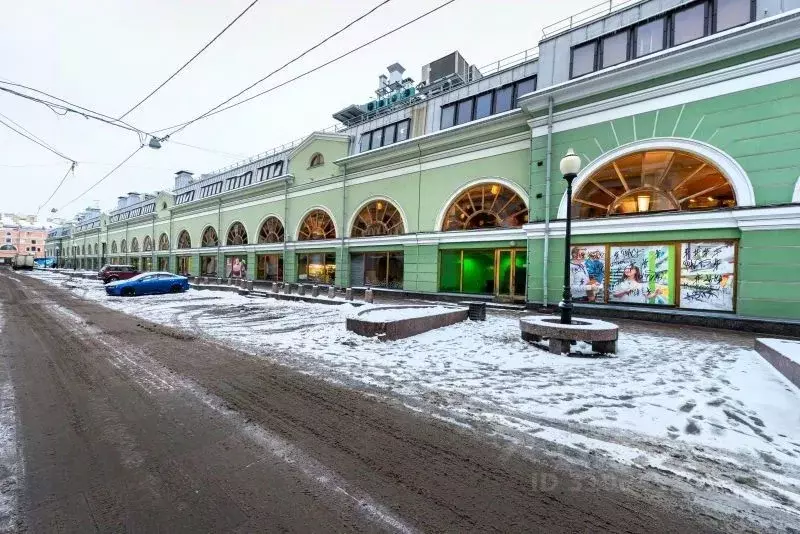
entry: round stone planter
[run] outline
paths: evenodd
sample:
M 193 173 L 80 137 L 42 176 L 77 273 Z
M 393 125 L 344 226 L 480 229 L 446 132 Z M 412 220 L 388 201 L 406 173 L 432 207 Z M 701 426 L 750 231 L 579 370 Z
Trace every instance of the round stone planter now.
M 562 324 L 559 317 L 547 316 L 528 316 L 520 319 L 521 336 L 525 341 L 538 342 L 548 339 L 550 352 L 557 354 L 569 353 L 571 342 L 576 341 L 583 341 L 591 344 L 593 351 L 599 353 L 616 353 L 618 336 L 618 325 L 609 322 L 593 319 L 572 319 L 572 324 Z

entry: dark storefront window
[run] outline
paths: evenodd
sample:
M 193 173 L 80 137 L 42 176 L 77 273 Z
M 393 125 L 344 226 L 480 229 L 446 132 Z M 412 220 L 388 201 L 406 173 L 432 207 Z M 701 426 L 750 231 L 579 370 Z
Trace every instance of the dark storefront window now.
M 283 281 L 283 260 L 282 255 L 278 254 L 257 255 L 257 279 L 276 282 Z
M 402 289 L 404 267 L 403 252 L 370 252 L 351 255 L 351 285 L 388 288 L 393 289 Z
M 158 270 L 164 272 L 168 271 L 169 259 L 170 258 L 164 257 L 159 257 L 158 260 Z
M 312 282 L 329 285 L 334 283 L 335 279 L 336 263 L 335 253 L 315 253 L 311 254 L 297 254 L 298 266 L 298 280 L 301 282 Z
M 179 256 L 177 259 L 177 269 L 176 267 L 177 274 L 186 275 L 191 275 L 191 257 L 187 256 Z

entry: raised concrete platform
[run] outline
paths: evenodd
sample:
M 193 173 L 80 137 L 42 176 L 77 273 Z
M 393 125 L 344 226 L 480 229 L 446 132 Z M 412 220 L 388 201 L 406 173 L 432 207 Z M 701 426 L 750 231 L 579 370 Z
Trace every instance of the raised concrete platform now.
M 791 340 L 768 338 L 757 338 L 754 345 L 754 349 L 788 379 L 798 387 L 800 387 L 800 340 Z
M 572 319 L 572 324 L 562 324 L 559 317 L 545 316 L 528 316 L 520 319 L 521 336 L 523 340 L 531 342 L 540 342 L 546 339 L 549 343 L 549 349 L 551 353 L 558 354 L 569 353 L 572 341 L 582 341 L 590 343 L 593 351 L 602 354 L 616 352 L 618 336 L 618 326 L 609 322 L 593 319 Z
M 402 339 L 466 320 L 468 315 L 468 309 L 460 307 L 445 307 L 435 306 L 380 306 L 361 311 L 357 315 L 346 320 L 346 328 L 360 335 L 370 337 L 376 336 L 383 341 Z

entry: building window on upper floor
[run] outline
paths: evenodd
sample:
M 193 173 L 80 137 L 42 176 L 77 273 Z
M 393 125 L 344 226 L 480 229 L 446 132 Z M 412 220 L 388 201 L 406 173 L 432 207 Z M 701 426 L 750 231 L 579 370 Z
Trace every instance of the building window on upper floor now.
M 266 165 L 257 169 L 257 181 L 263 181 L 269 178 L 273 178 L 281 175 L 283 171 L 283 161 L 279 161 Z
M 536 77 L 533 76 L 499 88 L 453 103 L 442 106 L 440 128 L 444 129 L 487 117 L 491 115 L 511 110 L 514 106 L 517 98 L 522 95 L 535 91 L 536 87 Z
M 410 118 L 405 120 L 382 127 L 362 134 L 360 140 L 360 153 L 407 140 L 409 138 L 410 122 Z
M 31 242 L 31 244 L 36 244 L 36 240 L 34 239 L 32 239 Z
M 612 34 L 603 36 L 572 48 L 570 71 L 570 78 L 574 78 L 663 50 L 668 47 L 681 45 L 717 32 L 725 30 L 754 21 L 756 16 L 755 0 L 705 0 L 679 7 L 656 17 L 625 28 Z
M 714 31 L 723 31 L 755 20 L 756 12 L 756 2 L 753 0 L 717 0 L 714 7 L 715 11 L 714 24 L 715 24 Z
M 324 164 L 324 158 L 322 154 L 320 153 L 316 153 L 311 157 L 309 167 L 310 168 L 321 166 Z
M 672 45 L 677 46 L 705 36 L 709 34 L 708 13 L 708 2 L 703 2 L 674 12 L 672 19 L 673 24 L 672 41 Z

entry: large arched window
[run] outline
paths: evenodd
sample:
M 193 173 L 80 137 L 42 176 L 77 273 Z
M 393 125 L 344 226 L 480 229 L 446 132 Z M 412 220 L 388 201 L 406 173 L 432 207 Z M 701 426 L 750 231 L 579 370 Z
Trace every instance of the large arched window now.
M 448 209 L 442 225 L 442 231 L 448 231 L 499 228 L 511 228 L 520 227 L 528 221 L 528 209 L 523 199 L 513 190 L 499 183 L 486 183 L 471 187 L 458 196 Z
M 191 248 L 191 239 L 187 230 L 182 230 L 178 237 L 178 242 L 177 249 L 187 249 Z
M 405 233 L 402 216 L 398 208 L 391 203 L 384 200 L 375 200 L 362 208 L 356 216 L 351 229 L 351 236 L 356 238 L 361 237 L 365 237 L 387 235 L 399 235 Z
M 201 242 L 201 247 L 213 247 L 218 246 L 219 240 L 216 231 L 212 226 L 208 226 L 204 231 L 202 235 Z
M 319 209 L 315 209 L 308 214 L 303 221 L 299 229 L 298 238 L 299 241 L 312 240 L 336 239 L 336 232 L 334 223 L 330 216 L 323 210 Z
M 158 250 L 163 251 L 168 250 L 169 248 L 169 238 L 167 234 L 166 233 L 162 233 L 159 238 L 158 249 Z
M 112 241 L 111 246 L 111 253 L 114 254 L 118 253 L 118 249 L 116 241 Z
M 581 186 L 573 195 L 573 215 L 578 218 L 587 218 L 647 212 L 677 211 L 733 207 L 737 205 L 735 195 L 730 183 L 717 167 L 696 155 L 677 150 L 659 150 L 655 149 L 625 155 L 603 166 L 588 176 Z
M 150 237 L 151 236 L 146 236 L 143 240 L 143 250 L 144 252 L 148 252 L 152 251 L 152 241 Z
M 248 238 L 246 230 L 242 223 L 238 222 L 234 222 L 229 229 L 226 240 L 226 245 L 230 246 L 233 245 L 248 245 Z
M 271 216 L 264 221 L 259 230 L 258 244 L 283 242 L 285 237 L 283 224 L 281 222 L 277 217 Z
M 121 242 L 121 252 L 123 253 L 127 253 L 128 251 L 127 247 L 127 243 L 125 239 L 124 238 Z
M 8 244 L 3 244 L 5 245 L 0 246 L 0 250 L 5 251 L 15 251 L 17 250 L 15 246 Z
M 139 245 L 138 240 L 135 236 L 131 241 L 130 246 L 130 252 L 133 253 L 138 253 L 139 251 Z

